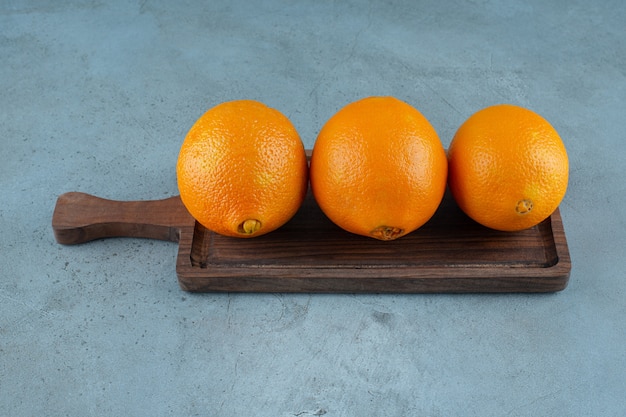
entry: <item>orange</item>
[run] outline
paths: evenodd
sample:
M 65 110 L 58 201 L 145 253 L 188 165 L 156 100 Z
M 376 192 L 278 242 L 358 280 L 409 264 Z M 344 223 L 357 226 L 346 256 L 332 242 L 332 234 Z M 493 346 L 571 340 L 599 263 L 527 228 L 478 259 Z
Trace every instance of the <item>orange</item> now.
M 555 129 L 543 117 L 532 111 L 518 106 L 502 104 L 483 109 L 469 117 L 460 127 L 452 140 L 448 151 L 449 165 L 449 185 L 456 202 L 467 215 L 484 226 L 503 231 L 515 231 L 533 227 L 551 215 L 563 199 L 568 183 L 568 158 L 563 142 Z
M 273 231 L 285 223 L 296 213 L 304 198 L 308 185 L 308 168 L 304 147 L 296 130 L 288 118 L 278 111 L 256 101 L 248 100 L 240 100 L 222 103 L 210 109 L 197 120 L 184 139 L 177 161 L 177 180 L 182 202 L 193 217 L 206 228 L 223 235 L 238 237 L 254 237 Z
M 311 158 L 310 173 L 312 192 L 319 206 L 329 219 L 340 227 L 352 233 L 382 240 L 393 240 L 417 229 L 430 219 L 440 204 L 446 187 L 447 163 L 445 151 L 434 128 L 418 110 L 404 102 L 392 97 L 368 97 L 347 105 L 330 118 L 321 130 L 315 142 Z

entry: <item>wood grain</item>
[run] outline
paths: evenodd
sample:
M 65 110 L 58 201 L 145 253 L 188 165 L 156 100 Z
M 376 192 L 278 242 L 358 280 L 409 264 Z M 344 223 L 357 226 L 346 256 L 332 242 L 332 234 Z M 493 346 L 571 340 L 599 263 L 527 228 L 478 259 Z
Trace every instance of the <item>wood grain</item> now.
M 141 201 L 120 201 L 110 200 L 79 192 L 68 192 L 58 197 L 52 219 L 52 227 L 57 242 L 68 245 L 83 243 L 96 239 L 115 237 L 129 237 L 146 238 L 178 242 L 181 227 L 194 224 L 194 220 L 184 207 L 179 196 L 171 197 L 163 200 Z
M 176 274 L 182 290 L 196 292 L 322 292 L 355 293 L 370 292 L 389 293 L 546 292 L 561 291 L 567 286 L 571 268 L 570 256 L 559 210 L 538 226 L 516 233 L 494 231 L 478 225 L 462 213 L 448 194 L 432 219 L 420 229 L 397 240 L 384 242 L 347 233 L 330 222 L 319 208 L 310 193 L 294 218 L 280 229 L 266 235 L 251 239 L 230 238 L 208 231 L 189 215 L 178 196 L 155 201 L 113 201 L 82 193 L 61 194 L 54 211 L 52 225 L 57 242 L 64 244 L 77 244 L 100 238 L 126 237 L 161 239 L 179 243 L 176 265 Z
M 185 291 L 308 292 L 326 292 L 351 293 L 368 292 L 393 293 L 492 292 L 550 292 L 563 290 L 568 282 L 571 265 L 560 214 L 558 210 L 548 219 L 536 227 L 520 232 L 500 232 L 484 228 L 465 216 L 448 194 L 435 215 L 426 225 L 411 234 L 390 242 L 384 242 L 347 233 L 330 223 L 309 194 L 300 210 L 290 222 L 275 232 L 253 239 L 230 238 L 207 232 L 211 237 L 202 269 L 191 265 L 189 255 L 194 239 L 194 227 L 186 227 L 181 231 L 177 264 L 177 273 L 180 285 Z

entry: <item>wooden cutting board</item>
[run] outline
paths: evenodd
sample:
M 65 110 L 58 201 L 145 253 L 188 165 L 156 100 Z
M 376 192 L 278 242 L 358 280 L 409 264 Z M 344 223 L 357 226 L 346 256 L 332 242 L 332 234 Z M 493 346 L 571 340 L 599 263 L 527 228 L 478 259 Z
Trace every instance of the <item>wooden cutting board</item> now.
M 180 286 L 184 291 L 204 292 L 444 293 L 507 292 L 551 292 L 563 290 L 567 285 L 572 266 L 559 209 L 538 226 L 519 232 L 498 232 L 479 225 L 463 214 L 450 196 L 446 195 L 438 211 L 428 223 L 416 231 L 397 240 L 384 242 L 351 234 L 340 229 L 327 219 L 309 194 L 296 216 L 281 228 L 266 235 L 251 239 L 228 238 L 208 231 L 194 220 L 186 210 L 178 196 L 155 201 L 113 201 L 82 193 L 72 192 L 59 196 L 52 219 L 52 227 L 57 241 L 62 244 L 77 244 L 100 238 L 121 237 L 149 238 L 179 242 L 176 271 Z

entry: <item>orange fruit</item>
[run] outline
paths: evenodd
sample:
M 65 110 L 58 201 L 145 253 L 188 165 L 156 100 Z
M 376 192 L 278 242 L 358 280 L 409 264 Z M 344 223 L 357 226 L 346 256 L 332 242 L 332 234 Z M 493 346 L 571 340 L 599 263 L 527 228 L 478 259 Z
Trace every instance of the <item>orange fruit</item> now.
M 568 182 L 568 158 L 563 142 L 555 129 L 543 117 L 532 111 L 518 106 L 503 104 L 489 107 L 479 111 L 468 118 L 457 131 L 448 149 L 450 190 L 459 206 L 468 216 L 484 226 L 503 231 L 515 231 L 529 228 L 543 221 L 553 213 L 564 197 Z
M 435 129 L 417 109 L 393 97 L 368 97 L 347 105 L 330 118 L 321 130 L 314 145 L 310 166 L 310 178 L 313 195 L 321 209 L 332 222 L 349 232 L 382 240 L 393 240 L 419 228 L 431 218 L 441 202 L 446 186 L 447 164 L 446 155 Z
M 177 161 L 177 180 L 182 202 L 193 217 L 206 228 L 223 235 L 237 237 L 254 237 L 273 231 L 288 221 L 296 212 L 304 199 L 308 185 L 308 168 L 304 147 L 296 130 L 288 118 L 278 111 L 256 101 L 248 100 L 240 100 L 222 103 L 210 109 L 197 120 L 184 139 Z

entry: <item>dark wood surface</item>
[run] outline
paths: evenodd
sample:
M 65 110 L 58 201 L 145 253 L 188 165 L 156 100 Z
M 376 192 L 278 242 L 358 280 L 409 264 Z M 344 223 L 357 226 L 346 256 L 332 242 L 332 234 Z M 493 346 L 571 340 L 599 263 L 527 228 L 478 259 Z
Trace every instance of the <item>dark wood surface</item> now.
M 81 193 L 72 192 L 60 195 L 53 215 L 52 226 L 57 242 L 64 244 L 79 244 L 95 239 L 123 236 L 167 240 L 179 243 L 176 271 L 181 289 L 194 292 L 327 292 L 350 293 L 372 292 L 385 293 L 550 292 L 564 290 L 569 278 L 571 263 L 564 230 L 559 210 L 538 226 L 519 232 L 498 232 L 478 225 L 462 213 L 448 194 L 435 215 L 425 226 L 397 240 L 385 242 L 351 234 L 340 229 L 325 217 L 310 194 L 295 217 L 281 228 L 266 235 L 250 239 L 231 238 L 215 234 L 196 223 L 186 210 L 178 196 L 156 201 L 112 201 Z

